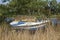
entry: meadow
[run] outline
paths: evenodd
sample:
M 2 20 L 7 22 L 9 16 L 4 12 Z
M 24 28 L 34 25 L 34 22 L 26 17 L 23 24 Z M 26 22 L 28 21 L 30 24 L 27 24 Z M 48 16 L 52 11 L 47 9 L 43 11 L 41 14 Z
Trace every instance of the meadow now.
M 36 31 L 35 34 L 30 34 L 30 31 L 26 30 L 22 32 L 23 31 L 20 31 L 16 32 L 16 31 L 10 28 L 9 29 L 9 25 L 5 23 L 2 23 L 0 26 L 0 40 L 60 40 L 60 25 L 59 25 L 55 27 L 52 26 L 47 24 L 49 26 L 47 27 L 46 27 L 44 31 L 41 29 Z

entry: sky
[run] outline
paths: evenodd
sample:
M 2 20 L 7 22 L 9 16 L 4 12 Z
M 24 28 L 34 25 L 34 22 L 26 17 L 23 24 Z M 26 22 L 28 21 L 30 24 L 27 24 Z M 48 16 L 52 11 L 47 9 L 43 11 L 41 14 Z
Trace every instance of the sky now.
M 0 0 L 0 4 L 3 4 L 10 3 L 8 1 L 4 3 L 1 2 L 3 1 Z M 57 2 L 60 2 L 60 0 L 57 0 Z
M 57 2 L 60 2 L 60 0 L 57 0 Z
M 1 2 L 3 1 L 0 0 L 0 4 L 3 4 L 10 3 L 8 1 L 4 3 Z

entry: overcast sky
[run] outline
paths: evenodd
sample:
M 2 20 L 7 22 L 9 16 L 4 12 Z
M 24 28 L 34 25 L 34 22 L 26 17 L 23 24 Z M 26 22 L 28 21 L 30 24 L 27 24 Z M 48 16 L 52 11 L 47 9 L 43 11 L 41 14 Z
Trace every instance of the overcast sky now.
M 8 1 L 4 3 L 1 2 L 3 1 L 0 0 L 0 4 L 5 4 L 9 2 Z M 57 0 L 57 2 L 60 2 L 60 0 Z

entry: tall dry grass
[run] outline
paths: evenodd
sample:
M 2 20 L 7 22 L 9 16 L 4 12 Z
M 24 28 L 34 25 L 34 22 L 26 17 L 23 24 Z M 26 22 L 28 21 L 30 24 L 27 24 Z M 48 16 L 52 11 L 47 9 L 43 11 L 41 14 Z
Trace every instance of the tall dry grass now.
M 58 27 L 56 27 L 57 29 L 57 31 L 54 29 L 55 28 L 50 25 L 48 25 L 48 28 L 47 26 L 44 32 L 41 30 L 43 29 L 37 30 L 35 34 L 29 34 L 31 33 L 27 30 L 23 32 L 19 31 L 20 32 L 17 32 L 14 30 L 9 29 L 7 24 L 5 23 L 1 25 L 0 26 L 0 40 L 60 40 L 60 32 L 58 32 Z

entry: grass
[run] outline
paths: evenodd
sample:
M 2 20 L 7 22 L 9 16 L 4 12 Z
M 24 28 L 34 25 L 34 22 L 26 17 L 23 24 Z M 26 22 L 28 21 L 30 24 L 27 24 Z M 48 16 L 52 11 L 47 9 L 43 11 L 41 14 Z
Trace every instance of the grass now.
M 59 30 L 60 26 L 60 25 L 56 27 L 56 28 L 51 26 L 52 25 L 48 25 L 49 27 L 46 28 L 44 32 L 43 33 L 41 29 L 36 31 L 36 33 L 34 34 L 29 34 L 31 33 L 27 30 L 23 32 L 19 31 L 19 32 L 14 31 L 16 30 L 11 30 L 7 24 L 5 23 L 2 25 L 0 25 L 0 40 L 60 40 L 60 28 Z

